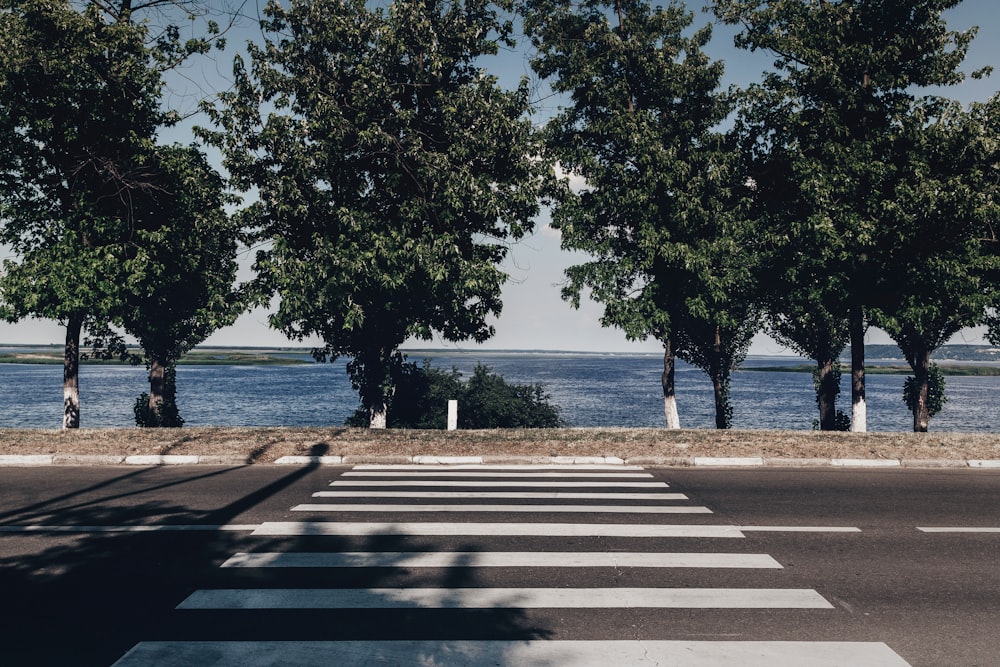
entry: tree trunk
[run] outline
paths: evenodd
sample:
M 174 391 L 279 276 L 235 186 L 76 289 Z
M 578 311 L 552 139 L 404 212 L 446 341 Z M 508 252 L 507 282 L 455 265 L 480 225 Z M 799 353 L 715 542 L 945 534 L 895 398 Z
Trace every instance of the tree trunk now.
M 374 429 L 387 429 L 388 398 L 386 389 L 390 370 L 390 365 L 388 359 L 392 351 L 378 350 L 364 356 L 363 362 L 364 366 L 363 371 L 364 383 L 362 389 L 362 401 L 369 414 L 369 428 Z
M 675 358 L 673 354 L 671 340 L 668 338 L 663 341 L 664 345 L 664 354 L 663 363 L 664 369 L 661 377 L 661 381 L 664 400 L 664 410 L 667 429 L 679 429 L 680 426 L 675 394 L 674 378 L 675 372 Z
M 833 359 L 817 359 L 818 370 L 817 387 L 816 386 L 820 431 L 832 431 L 836 429 L 836 397 L 839 391 L 838 374 L 834 372 L 834 364 L 839 362 Z
M 149 412 L 152 415 L 162 416 L 162 408 L 164 403 L 165 383 L 165 375 L 166 367 L 159 359 L 153 358 L 150 364 L 149 378 L 150 386 L 148 406 Z
M 929 394 L 929 381 L 930 351 L 925 351 L 915 358 L 916 363 L 912 365 L 918 390 L 916 404 L 913 408 L 913 432 L 928 432 L 930 417 Z
M 728 396 L 728 382 L 715 372 L 712 377 L 715 402 L 715 420 L 717 429 L 727 429 L 731 428 L 730 417 L 730 408 Z
M 369 408 L 370 421 L 369 426 L 372 429 L 387 429 L 387 405 L 383 402 L 380 406 Z
M 729 399 L 727 369 L 723 369 L 721 334 L 720 327 L 716 326 L 714 330 L 714 335 L 710 363 L 710 375 L 714 392 L 716 429 L 727 429 L 731 427 L 731 410 Z
M 867 422 L 865 388 L 865 372 L 864 337 L 865 333 L 863 309 L 859 304 L 851 308 L 849 319 L 852 365 L 851 381 L 852 393 L 852 412 L 851 431 L 858 432 L 867 432 Z
M 74 429 L 80 427 L 79 365 L 80 347 L 80 337 L 82 329 L 83 316 L 73 315 L 68 320 L 66 327 L 66 333 L 64 353 L 64 365 L 63 388 L 64 404 L 63 429 Z

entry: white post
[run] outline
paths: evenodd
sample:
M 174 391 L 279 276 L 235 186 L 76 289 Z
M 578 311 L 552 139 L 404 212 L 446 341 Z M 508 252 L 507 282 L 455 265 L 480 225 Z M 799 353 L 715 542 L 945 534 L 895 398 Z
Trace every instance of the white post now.
M 448 400 L 448 407 L 447 430 L 456 430 L 458 423 L 458 400 Z

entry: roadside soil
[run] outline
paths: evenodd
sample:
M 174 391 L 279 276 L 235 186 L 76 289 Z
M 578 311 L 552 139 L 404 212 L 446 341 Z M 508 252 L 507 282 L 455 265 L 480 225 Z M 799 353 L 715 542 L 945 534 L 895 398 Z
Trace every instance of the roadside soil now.
M 351 428 L 262 428 L 84 429 L 73 431 L 30 429 L 0 429 L 0 455 L 29 455 L 33 454 L 127 456 L 136 455 L 195 455 L 249 463 L 270 463 L 285 455 L 349 456 L 357 463 L 367 458 L 406 457 L 418 455 L 445 456 L 562 457 L 607 456 L 640 462 L 644 459 L 675 459 L 680 466 L 692 457 L 748 457 L 810 459 L 848 459 L 973 460 L 1000 459 L 1000 434 L 936 433 L 828 433 L 804 431 L 749 430 L 716 431 L 615 428 L 611 429 L 514 429 L 463 431 L 372 430 Z

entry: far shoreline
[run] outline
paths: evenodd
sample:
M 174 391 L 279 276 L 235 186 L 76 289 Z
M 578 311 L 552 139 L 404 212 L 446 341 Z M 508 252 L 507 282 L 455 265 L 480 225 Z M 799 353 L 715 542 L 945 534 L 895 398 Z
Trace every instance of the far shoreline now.
M 311 357 L 312 348 L 299 346 L 198 346 L 178 361 L 179 366 L 292 366 L 316 363 Z M 984 345 L 948 345 L 940 348 L 932 359 L 946 376 L 985 377 L 1000 377 L 1000 350 Z M 582 357 L 640 357 L 659 358 L 659 354 L 652 352 L 613 352 L 533 349 L 527 350 L 439 348 L 402 348 L 400 352 L 412 359 L 435 357 L 515 356 Z M 59 344 L 0 344 L 0 364 L 63 365 L 63 346 Z M 763 355 L 748 355 L 746 362 L 739 367 L 738 371 L 793 373 L 812 373 L 817 367 L 807 359 L 789 352 L 785 354 Z M 877 375 L 912 375 L 912 371 L 893 345 L 866 345 L 866 373 Z M 81 365 L 140 365 L 126 360 L 89 358 L 84 351 Z M 849 372 L 849 363 L 841 358 L 841 373 Z M 128 352 L 141 358 L 141 349 L 133 346 Z M 767 365 L 760 362 L 774 360 Z

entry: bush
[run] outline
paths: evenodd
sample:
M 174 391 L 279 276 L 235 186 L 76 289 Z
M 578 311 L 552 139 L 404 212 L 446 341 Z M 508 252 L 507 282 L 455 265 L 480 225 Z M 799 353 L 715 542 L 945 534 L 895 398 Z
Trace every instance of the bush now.
M 144 392 L 137 398 L 133 409 L 137 427 L 171 427 L 175 428 L 183 426 L 184 420 L 180 415 L 179 409 L 176 403 L 176 367 L 170 366 L 165 369 L 163 402 L 158 410 L 149 410 L 149 394 Z
M 484 365 L 478 364 L 468 382 L 463 383 L 459 372 L 453 368 L 450 372 L 433 369 L 426 360 L 423 367 L 405 363 L 394 382 L 395 391 L 388 407 L 387 427 L 394 428 L 445 429 L 447 424 L 447 404 L 449 400 L 459 400 L 459 427 L 465 429 L 508 428 L 551 428 L 563 426 L 559 407 L 551 404 L 541 385 L 513 385 Z M 345 422 L 350 426 L 366 427 L 370 421 L 366 410 L 360 408 Z

